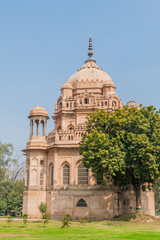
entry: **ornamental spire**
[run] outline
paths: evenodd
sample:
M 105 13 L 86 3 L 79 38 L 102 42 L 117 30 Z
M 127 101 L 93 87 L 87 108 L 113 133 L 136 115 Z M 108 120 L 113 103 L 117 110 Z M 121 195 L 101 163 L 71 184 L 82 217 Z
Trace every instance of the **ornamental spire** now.
M 88 51 L 89 49 L 88 53 L 88 57 L 89 56 L 87 60 L 86 59 L 85 63 L 91 61 L 97 62 L 93 59 L 92 55 L 93 57 L 93 53 L 92 48 L 93 50 L 92 45 L 92 41 L 91 36 L 90 34 L 89 40 L 89 44 Z

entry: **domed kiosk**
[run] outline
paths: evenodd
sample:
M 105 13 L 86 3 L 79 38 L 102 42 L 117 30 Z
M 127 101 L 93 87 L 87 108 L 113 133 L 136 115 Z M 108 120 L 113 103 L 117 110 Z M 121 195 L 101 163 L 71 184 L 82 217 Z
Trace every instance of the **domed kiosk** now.
M 60 219 L 67 213 L 71 214 L 74 219 L 85 217 L 92 219 L 110 219 L 116 216 L 129 213 L 135 209 L 135 197 L 133 189 L 129 187 L 125 190 L 118 189 L 111 183 L 106 186 L 102 185 L 101 182 L 94 177 L 90 169 L 86 169 L 82 163 L 81 159 L 82 157 L 79 153 L 79 144 L 82 134 L 86 134 L 86 117 L 88 113 L 95 112 L 96 109 L 103 109 L 108 112 L 112 112 L 117 108 L 122 108 L 122 102 L 115 92 L 116 88 L 110 76 L 101 69 L 93 58 L 92 45 L 92 41 L 90 36 L 89 41 L 89 47 L 88 58 L 83 66 L 64 83 L 61 88 L 61 96 L 59 97 L 55 106 L 55 112 L 53 117 L 54 121 L 54 129 L 47 135 L 47 126 L 48 114 L 44 107 L 38 105 L 31 110 L 29 115 L 30 123 L 30 137 L 25 150 L 26 156 L 26 169 L 25 188 L 23 201 L 23 213 L 27 213 L 31 218 L 38 218 L 41 216 L 38 207 L 41 202 L 46 202 L 48 207 L 48 211 L 53 219 Z M 143 207 L 142 211 L 154 215 L 153 192 L 147 192 L 142 194 Z M 130 101 L 129 106 L 136 105 Z M 42 123 L 42 131 L 39 129 Z

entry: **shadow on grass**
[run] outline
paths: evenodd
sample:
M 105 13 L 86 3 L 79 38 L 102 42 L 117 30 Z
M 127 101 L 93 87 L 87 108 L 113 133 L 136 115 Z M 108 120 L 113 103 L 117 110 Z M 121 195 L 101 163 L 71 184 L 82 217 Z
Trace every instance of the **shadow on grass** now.
M 37 221 L 33 221 L 32 223 L 41 223 L 43 221 L 39 220 L 35 220 Z
M 137 214 L 139 213 L 131 213 L 129 214 L 115 217 L 111 220 L 109 220 L 114 222 L 115 221 L 123 221 L 128 222 L 136 219 L 137 218 Z

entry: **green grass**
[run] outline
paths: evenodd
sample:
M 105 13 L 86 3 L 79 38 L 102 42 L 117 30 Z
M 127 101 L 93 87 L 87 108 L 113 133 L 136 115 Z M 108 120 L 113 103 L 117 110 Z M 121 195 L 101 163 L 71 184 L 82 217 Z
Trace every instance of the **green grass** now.
M 122 240 L 126 239 L 139 240 L 149 240 L 160 239 L 160 222 L 154 223 L 124 222 L 126 221 L 108 221 L 90 222 L 86 223 L 86 233 L 84 233 L 84 229 L 79 222 L 72 222 L 70 227 L 65 229 L 61 228 L 61 221 L 50 221 L 48 225 L 45 228 L 41 222 L 42 221 L 29 221 L 24 229 L 23 222 L 15 220 L 11 225 L 9 229 L 7 222 L 4 220 L 0 220 L 0 240 L 3 239 L 5 240 L 10 239 L 28 239 L 28 240 L 32 239 L 61 240 L 76 240 L 80 239 L 95 240 Z

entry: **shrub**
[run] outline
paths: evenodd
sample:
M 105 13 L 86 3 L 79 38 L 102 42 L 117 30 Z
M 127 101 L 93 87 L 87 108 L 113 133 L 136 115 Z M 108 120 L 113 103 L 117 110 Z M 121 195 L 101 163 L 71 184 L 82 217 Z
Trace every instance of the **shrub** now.
M 28 214 L 22 214 L 22 217 L 23 221 L 25 227 L 27 223 Z
M 86 229 L 86 224 L 87 220 L 86 217 L 83 217 L 80 219 L 80 223 L 83 225 L 84 229 L 84 234 Z
M 9 215 L 7 221 L 9 225 L 9 228 L 10 226 L 13 221 L 13 217 Z
M 44 213 L 42 213 L 42 218 L 44 225 L 44 226 L 48 223 L 50 218 L 50 214 Z
M 39 209 L 41 214 L 44 213 L 48 212 L 47 211 L 47 203 L 40 202 L 42 203 L 39 205 Z
M 70 214 L 65 214 L 65 216 L 66 217 L 62 218 L 61 222 L 62 220 L 62 228 L 68 227 L 66 228 L 68 228 L 71 223 L 69 222 L 73 219 L 72 218 Z

